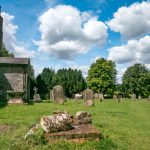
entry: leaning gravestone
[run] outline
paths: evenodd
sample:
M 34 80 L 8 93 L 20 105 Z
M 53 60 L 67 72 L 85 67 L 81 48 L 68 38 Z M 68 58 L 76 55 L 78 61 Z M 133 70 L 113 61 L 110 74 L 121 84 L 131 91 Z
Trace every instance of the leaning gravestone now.
M 93 90 L 89 89 L 86 89 L 84 92 L 84 101 L 85 105 L 91 107 L 89 106 L 94 106 L 93 95 Z
M 53 87 L 53 90 L 54 102 L 60 104 L 64 104 L 64 99 L 65 95 L 64 97 L 64 91 L 62 86 L 61 85 L 57 85 Z
M 41 100 L 40 95 L 37 93 L 38 89 L 39 88 L 34 87 L 33 92 L 34 90 L 34 93 L 33 98 L 34 102 L 40 102 Z
M 137 95 L 133 94 L 132 93 L 131 98 L 134 102 L 136 100 L 136 96 Z
M 50 92 L 50 100 L 54 102 L 54 91 L 52 89 Z

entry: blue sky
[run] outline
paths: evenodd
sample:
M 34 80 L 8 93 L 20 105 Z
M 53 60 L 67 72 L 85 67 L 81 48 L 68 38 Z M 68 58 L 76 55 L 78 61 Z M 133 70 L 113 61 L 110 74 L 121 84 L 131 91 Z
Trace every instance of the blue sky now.
M 5 45 L 9 50 L 14 52 L 17 57 L 30 57 L 35 70 L 36 74 L 40 73 L 44 67 L 51 67 L 55 69 L 72 67 L 73 68 L 81 69 L 86 77 L 90 64 L 93 63 L 97 58 L 102 57 L 115 61 L 117 66 L 119 83 L 122 75 L 127 67 L 132 65 L 135 63 L 143 63 L 150 68 L 150 35 L 149 37 L 150 29 L 150 1 L 118 0 L 37 0 L 0 0 L 0 4 L 2 7 L 2 15 L 4 19 L 4 41 Z

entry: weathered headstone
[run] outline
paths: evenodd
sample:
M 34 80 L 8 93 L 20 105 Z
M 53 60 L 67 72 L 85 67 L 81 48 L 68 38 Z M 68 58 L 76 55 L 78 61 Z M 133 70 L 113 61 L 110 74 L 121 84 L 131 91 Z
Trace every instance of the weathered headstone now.
M 101 103 L 104 99 L 103 93 L 97 94 L 99 95 L 99 99 Z
M 89 106 L 94 106 L 93 95 L 93 90 L 89 89 L 86 89 L 84 92 L 84 101 L 85 105 L 91 107 Z
M 141 95 L 139 95 L 138 98 L 140 101 L 142 99 Z
M 73 117 L 68 113 L 64 111 L 65 112 L 55 112 L 54 115 L 46 116 L 41 118 L 40 124 L 43 129 L 46 133 L 50 133 L 54 132 L 65 131 L 69 130 L 73 128 L 72 124 L 73 122 Z
M 38 89 L 39 88 L 34 87 L 33 92 L 34 90 L 33 100 L 36 102 L 40 102 L 41 100 L 40 95 L 37 93 Z
M 60 104 L 64 104 L 64 97 L 65 99 L 63 87 L 60 85 L 55 85 L 57 86 L 53 87 L 54 97 L 54 102 Z
M 84 111 L 80 111 L 78 112 L 77 112 L 74 119 L 74 123 L 75 125 L 84 124 L 91 124 L 92 122 L 92 115 L 89 113 Z
M 94 94 L 94 99 L 97 99 L 95 100 L 99 99 L 99 94 L 97 93 Z
M 122 98 L 122 95 L 118 95 L 118 102 L 120 102 Z
M 150 95 L 149 95 L 147 100 L 150 102 Z
M 118 100 L 117 95 L 113 95 L 113 100 Z
M 50 92 L 50 100 L 54 102 L 54 91 L 52 89 Z
M 137 95 L 133 94 L 132 93 L 131 98 L 134 102 L 136 100 L 136 96 Z

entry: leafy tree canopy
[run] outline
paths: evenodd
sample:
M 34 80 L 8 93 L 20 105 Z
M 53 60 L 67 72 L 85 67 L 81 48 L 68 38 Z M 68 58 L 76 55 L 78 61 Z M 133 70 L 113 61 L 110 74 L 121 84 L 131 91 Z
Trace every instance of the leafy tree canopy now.
M 56 74 L 55 71 L 53 69 L 45 68 L 44 68 L 41 74 L 37 76 L 36 81 L 37 79 L 37 86 L 41 95 L 46 94 L 44 95 L 49 95 L 49 91 L 56 85 L 62 85 L 64 89 L 65 95 L 70 98 L 71 98 L 74 93 L 77 93 L 83 91 L 86 87 L 86 83 L 84 79 L 80 70 L 75 70 L 68 68 L 70 69 L 59 69 Z
M 123 76 L 122 83 L 123 81 L 123 87 L 126 95 L 133 94 L 133 93 L 137 95 L 136 96 L 140 95 L 143 96 L 148 96 L 146 95 L 150 94 L 150 73 L 149 71 L 144 65 L 140 64 L 136 64 L 128 68 L 127 69 Z
M 50 89 L 52 89 L 54 85 L 55 82 L 54 81 L 55 71 L 51 68 L 44 68 L 41 74 L 38 75 L 36 79 L 37 83 L 38 91 L 42 97 L 43 98 L 48 98 L 48 96 Z
M 70 68 L 68 69 L 62 69 L 58 70 L 56 75 L 55 78 L 55 84 L 59 84 L 63 86 L 65 93 L 66 96 L 70 98 L 71 98 L 73 94 L 83 91 L 86 87 L 86 83 L 81 71 L 76 69 L 74 70 Z
M 105 95 L 105 93 L 112 94 L 114 90 L 115 86 L 116 78 L 116 74 L 115 63 L 110 60 L 107 60 L 103 58 L 99 59 L 94 63 L 91 65 L 89 70 L 88 73 L 87 81 L 88 87 L 92 89 L 96 92 L 103 92 Z

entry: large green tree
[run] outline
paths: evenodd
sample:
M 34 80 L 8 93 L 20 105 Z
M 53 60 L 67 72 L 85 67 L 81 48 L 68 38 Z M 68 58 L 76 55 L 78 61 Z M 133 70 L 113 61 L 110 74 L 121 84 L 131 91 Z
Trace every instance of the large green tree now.
M 70 68 L 68 69 L 62 69 L 58 70 L 56 75 L 55 78 L 55 84 L 59 84 L 63 86 L 65 94 L 67 97 L 71 98 L 73 94 L 83 91 L 86 87 L 86 82 L 83 76 L 81 71 L 76 69 L 74 70 Z
M 110 94 L 112 94 L 115 88 L 116 78 L 116 74 L 115 63 L 110 60 L 107 60 L 103 58 L 98 59 L 95 63 L 93 63 L 90 67 L 90 68 L 88 72 L 87 83 L 89 88 L 90 88 L 96 92 L 101 92 L 105 94 L 105 93 Z
M 128 96 L 133 93 L 138 97 L 138 95 L 145 96 L 149 95 L 150 93 L 150 73 L 149 71 L 144 65 L 140 64 L 136 64 L 132 66 L 127 68 L 126 72 L 124 74 L 122 79 L 123 85 L 124 90 L 126 95 Z
M 49 94 L 49 92 L 53 87 L 55 83 L 54 79 L 55 73 L 55 71 L 51 68 L 44 68 L 41 74 L 38 75 L 36 79 L 37 83 L 38 91 L 42 98 L 44 99 L 48 98 Z

